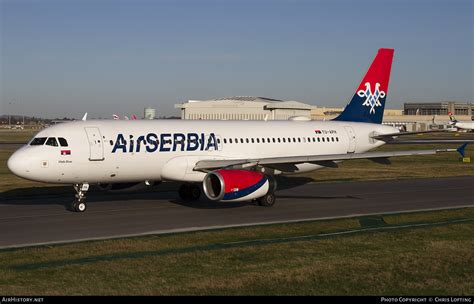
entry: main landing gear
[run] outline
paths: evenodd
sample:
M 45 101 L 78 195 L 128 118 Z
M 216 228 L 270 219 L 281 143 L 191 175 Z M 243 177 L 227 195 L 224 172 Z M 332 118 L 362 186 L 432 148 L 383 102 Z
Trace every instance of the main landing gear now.
M 273 191 L 269 191 L 267 194 L 262 197 L 261 197 L 256 200 L 258 205 L 260 206 L 267 207 L 271 207 L 275 204 L 276 200 L 276 197 Z
M 275 192 L 277 188 L 277 181 L 274 175 L 268 175 L 267 176 L 269 183 L 269 190 L 266 195 L 255 200 L 259 206 L 267 207 L 271 207 L 275 204 L 276 200 L 276 197 Z
M 185 183 L 180 186 L 179 191 L 179 195 L 182 200 L 187 201 L 195 201 L 199 199 L 201 195 L 201 191 L 199 187 L 195 184 L 193 184 Z
M 75 196 L 75 200 L 70 204 L 69 208 L 71 211 L 78 212 L 84 212 L 87 208 L 86 201 L 86 197 L 85 195 L 89 188 L 89 184 L 85 183 L 81 184 L 76 184 L 74 185 L 74 189 L 76 193 Z

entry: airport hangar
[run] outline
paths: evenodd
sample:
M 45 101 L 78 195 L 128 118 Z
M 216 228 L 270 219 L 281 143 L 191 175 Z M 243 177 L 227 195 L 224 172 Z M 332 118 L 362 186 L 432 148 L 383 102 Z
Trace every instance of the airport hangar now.
M 335 108 L 319 107 L 296 101 L 286 101 L 264 97 L 242 96 L 236 96 L 207 100 L 190 100 L 186 103 L 176 104 L 174 107 L 181 110 L 181 119 L 194 120 L 286 120 L 295 117 L 303 117 L 315 120 L 331 120 L 342 112 L 344 108 Z M 385 109 L 383 124 L 391 125 L 397 127 L 403 127 L 408 131 L 423 131 L 431 129 L 442 129 L 449 128 L 449 112 L 453 113 L 459 121 L 465 121 L 474 120 L 474 104 L 454 101 L 442 101 L 444 102 L 404 103 L 404 109 Z

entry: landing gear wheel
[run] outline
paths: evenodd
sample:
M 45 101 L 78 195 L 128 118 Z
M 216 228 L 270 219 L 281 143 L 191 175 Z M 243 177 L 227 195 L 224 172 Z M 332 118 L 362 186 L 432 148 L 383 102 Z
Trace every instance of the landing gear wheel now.
M 71 211 L 76 212 L 84 212 L 87 208 L 86 202 L 86 197 L 85 195 L 89 188 L 89 184 L 85 183 L 81 184 L 76 184 L 74 185 L 74 189 L 76 193 L 75 197 L 76 199 L 70 204 L 68 209 Z
M 189 185 L 185 184 L 182 184 L 179 189 L 179 195 L 182 200 L 186 201 L 190 199 L 190 196 Z
M 188 200 L 194 201 L 199 199 L 201 195 L 201 191 L 199 187 L 197 185 L 191 184 L 182 184 L 179 189 L 179 195 L 181 199 L 185 201 L 190 201 Z
M 190 190 L 190 200 L 195 201 L 199 199 L 201 195 L 201 191 L 199 187 L 196 185 L 191 185 Z
M 83 201 L 74 201 L 73 206 L 73 210 L 76 212 L 84 212 L 87 208 L 87 206 L 85 202 Z
M 274 193 L 270 192 L 268 193 L 262 197 L 257 199 L 258 206 L 259 205 L 265 207 L 271 207 L 275 204 L 276 200 L 276 197 Z

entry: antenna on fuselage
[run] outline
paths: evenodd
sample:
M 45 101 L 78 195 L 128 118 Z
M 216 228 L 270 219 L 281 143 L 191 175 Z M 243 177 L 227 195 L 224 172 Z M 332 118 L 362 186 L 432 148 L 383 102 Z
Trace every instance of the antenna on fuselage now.
M 86 112 L 83 117 L 82 120 L 82 121 L 86 121 L 87 119 L 87 117 L 88 113 Z

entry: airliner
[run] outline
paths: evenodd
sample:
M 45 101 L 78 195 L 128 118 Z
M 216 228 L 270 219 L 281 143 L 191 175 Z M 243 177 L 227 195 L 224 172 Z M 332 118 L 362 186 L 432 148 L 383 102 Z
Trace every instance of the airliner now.
M 474 130 L 474 121 L 458 121 L 455 117 L 450 111 L 448 114 L 448 115 L 450 119 L 449 125 L 453 126 L 458 129 L 470 131 L 468 130 Z
M 77 194 L 68 209 L 83 213 L 86 209 L 86 193 L 92 183 L 107 188 L 116 185 L 151 184 L 163 181 L 177 181 L 182 183 L 178 193 L 183 200 L 198 200 L 203 192 L 208 199 L 223 203 L 231 201 L 255 201 L 261 206 L 274 206 L 276 199 L 275 192 L 276 188 L 275 175 L 301 173 L 329 167 L 337 167 L 341 161 L 357 159 L 368 159 L 381 163 L 387 163 L 389 157 L 431 154 L 456 151 L 451 149 L 414 150 L 379 152 L 374 150 L 400 134 L 397 128 L 381 125 L 387 94 L 394 49 L 381 48 L 378 52 L 347 106 L 338 117 L 330 121 L 314 121 L 297 118 L 285 121 L 204 121 L 182 120 L 87 120 L 70 122 L 52 126 L 41 131 L 27 144 L 14 153 L 8 160 L 8 167 L 15 175 L 30 180 L 49 183 L 72 184 Z

